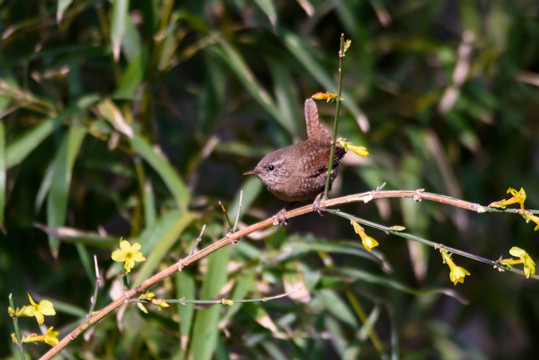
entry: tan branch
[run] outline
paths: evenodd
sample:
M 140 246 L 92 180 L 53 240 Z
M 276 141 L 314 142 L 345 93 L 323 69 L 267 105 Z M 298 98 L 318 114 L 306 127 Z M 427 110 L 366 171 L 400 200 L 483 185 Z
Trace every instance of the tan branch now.
M 50 359 L 58 353 L 84 331 L 113 311 L 139 294 L 176 272 L 219 249 L 252 233 L 273 225 L 275 219 L 269 218 L 227 235 L 223 238 L 197 252 L 189 255 L 162 271 L 147 279 L 140 285 L 126 292 L 119 298 L 111 303 L 101 310 L 96 312 L 83 323 L 63 338 L 60 342 L 40 358 L 43 360 Z M 321 207 L 331 207 L 351 203 L 362 202 L 366 203 L 372 200 L 384 198 L 411 198 L 415 201 L 427 200 L 441 203 L 479 213 L 496 210 L 481 205 L 450 197 L 426 192 L 422 189 L 414 190 L 372 191 L 325 200 L 320 203 Z M 313 211 L 313 205 L 309 204 L 286 212 L 285 219 L 293 218 Z

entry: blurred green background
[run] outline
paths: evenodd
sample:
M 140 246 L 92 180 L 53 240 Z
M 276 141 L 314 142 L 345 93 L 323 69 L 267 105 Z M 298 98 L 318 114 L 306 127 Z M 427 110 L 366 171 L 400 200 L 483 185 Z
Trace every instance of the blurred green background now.
M 240 189 L 244 190 L 240 222 L 249 224 L 276 213 L 284 204 L 265 191 L 257 179 L 241 177 L 266 153 L 304 138 L 303 99 L 318 91 L 336 91 L 337 54 L 341 32 L 353 43 L 344 60 L 344 101 L 338 134 L 368 148 L 371 154 L 365 161 L 348 154 L 330 196 L 358 193 L 387 183 L 386 189 L 421 189 L 486 204 L 506 197 L 507 187 L 527 189 L 527 208 L 539 208 L 539 4 L 535 1 L 268 1 L 157 1 L 30 1 L 0 0 L 0 215 L 3 226 L 0 243 L 0 357 L 16 354 L 9 336 L 13 329 L 7 310 L 9 292 L 19 307 L 27 303 L 26 291 L 36 299 L 51 298 L 59 314 L 45 320 L 63 335 L 85 320 L 95 283 L 92 257 L 95 253 L 106 281 L 97 298 L 97 309 L 108 304 L 121 267 L 109 258 L 121 237 L 140 242 L 148 261 L 137 266 L 131 278 L 132 286 L 189 253 L 203 225 L 207 224 L 200 249 L 230 231 L 217 202 L 221 201 L 234 218 Z M 225 306 L 175 306 L 160 312 L 151 307 L 149 316 L 130 305 L 120 319 L 121 331 L 114 315 L 100 322 L 86 340 L 79 338 L 64 351 L 65 358 L 78 359 L 324 359 L 328 358 L 479 359 L 533 358 L 538 353 L 539 288 L 535 280 L 500 272 L 466 258 L 453 258 L 473 274 L 455 288 L 449 280 L 449 272 L 437 252 L 366 227 L 367 233 L 380 241 L 380 247 L 368 254 L 346 219 L 312 214 L 291 220 L 287 228 L 276 228 L 259 242 L 248 238 L 217 252 L 152 289 L 160 298 L 259 298 L 283 293 L 301 283 L 310 291 L 308 297 Z M 407 199 L 343 206 L 343 210 L 386 225 L 406 225 L 408 232 L 491 259 L 508 256 L 510 246 L 522 247 L 538 260 L 538 233 L 519 216 L 507 214 L 478 215 L 436 204 Z M 333 119 L 334 105 L 319 104 L 321 116 L 328 124 Z M 33 358 L 48 350 L 46 345 L 24 347 Z M 34 319 L 20 319 L 23 330 L 38 332 Z M 455 290 L 467 303 L 440 292 L 445 289 Z

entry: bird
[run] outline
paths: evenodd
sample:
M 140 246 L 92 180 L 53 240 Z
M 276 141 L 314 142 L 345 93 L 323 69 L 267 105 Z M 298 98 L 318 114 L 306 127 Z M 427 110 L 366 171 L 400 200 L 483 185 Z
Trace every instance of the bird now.
M 313 209 L 321 215 L 320 201 L 325 187 L 332 144 L 332 138 L 327 130 L 320 121 L 317 106 L 314 100 L 309 98 L 305 102 L 304 109 L 307 132 L 307 139 L 298 143 L 273 151 L 262 158 L 253 170 L 247 171 L 242 175 L 256 175 L 270 193 L 282 200 L 292 202 L 277 214 L 277 222 L 287 225 L 284 214 L 289 206 L 296 202 L 315 198 Z M 330 177 L 330 185 L 337 175 L 338 166 L 345 153 L 345 149 L 336 144 L 334 154 L 332 171 Z

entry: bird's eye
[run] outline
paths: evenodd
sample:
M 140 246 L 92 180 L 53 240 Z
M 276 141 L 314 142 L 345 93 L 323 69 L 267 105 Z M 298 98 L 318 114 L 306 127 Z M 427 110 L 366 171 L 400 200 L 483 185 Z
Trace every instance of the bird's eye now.
M 271 172 L 272 171 L 274 170 L 274 166 L 273 165 L 269 165 L 268 168 Z

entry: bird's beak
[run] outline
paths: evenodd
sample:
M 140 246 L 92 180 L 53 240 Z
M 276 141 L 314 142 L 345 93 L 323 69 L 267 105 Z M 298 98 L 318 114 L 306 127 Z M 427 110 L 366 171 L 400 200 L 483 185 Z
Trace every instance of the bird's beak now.
M 256 174 L 256 172 L 253 168 L 253 170 L 250 170 L 242 174 L 245 175 L 251 175 Z

